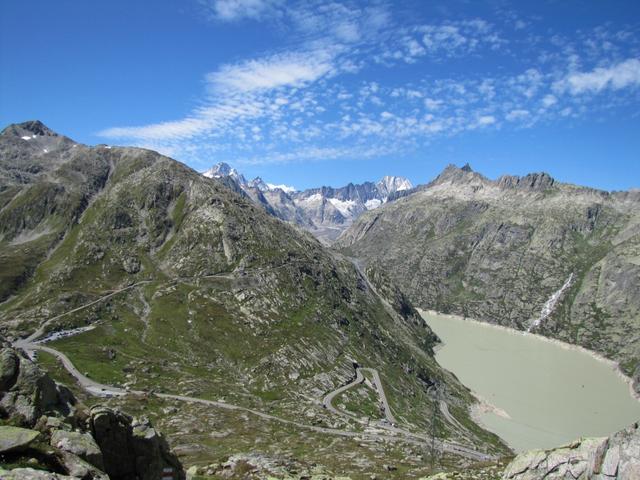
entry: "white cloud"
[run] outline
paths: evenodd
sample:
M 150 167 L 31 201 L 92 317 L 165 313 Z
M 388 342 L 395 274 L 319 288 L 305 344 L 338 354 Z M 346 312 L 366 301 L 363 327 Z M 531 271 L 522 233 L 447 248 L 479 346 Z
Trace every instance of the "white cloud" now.
M 214 0 L 207 3 L 216 19 L 224 21 L 236 21 L 245 18 L 258 19 L 265 15 L 274 13 L 276 8 L 283 2 L 280 0 Z
M 291 163 L 305 161 L 319 161 L 340 159 L 344 158 L 357 159 L 363 159 L 381 156 L 385 156 L 396 152 L 395 147 L 382 145 L 366 147 L 359 146 L 353 147 L 321 147 L 312 145 L 299 150 L 292 151 L 285 153 L 276 153 L 253 157 L 238 159 L 235 163 L 242 165 L 280 164 L 285 163 Z
M 323 52 L 311 52 L 307 53 L 292 53 L 272 56 L 264 59 L 247 61 L 242 63 L 222 66 L 219 70 L 207 75 L 207 80 L 211 88 L 215 93 L 246 92 L 271 89 L 284 86 L 300 86 L 307 82 L 312 82 L 332 71 L 333 66 L 329 55 Z
M 360 38 L 360 34 L 359 29 L 357 24 L 351 22 L 345 21 L 337 24 L 334 28 L 334 32 L 338 39 L 349 43 L 358 41 Z
M 427 50 L 433 54 L 440 52 L 448 56 L 453 56 L 463 54 L 467 54 L 476 51 L 482 44 L 492 49 L 497 49 L 505 42 L 498 34 L 493 31 L 493 26 L 484 20 L 478 19 L 471 20 L 460 21 L 437 25 L 424 25 L 415 29 L 423 34 L 422 41 Z
M 527 118 L 530 116 L 530 112 L 528 110 L 522 109 L 516 109 L 512 110 L 507 114 L 505 118 L 509 121 L 513 121 L 522 120 Z
M 361 7 L 352 2 L 343 2 L 320 0 L 304 0 L 296 2 L 290 2 L 284 12 L 287 18 L 295 29 L 316 39 L 326 40 L 330 38 L 342 43 L 351 44 L 375 37 L 378 31 L 386 27 L 390 21 L 390 16 L 384 5 Z
M 388 75 L 379 70 L 394 67 L 397 63 L 440 62 L 465 55 L 486 56 L 487 52 L 503 45 L 495 27 L 481 20 L 460 21 L 426 26 L 401 26 L 394 24 L 387 11 L 321 0 L 306 0 L 307 2 L 278 3 L 279 27 L 286 26 L 303 40 L 290 44 L 290 50 L 221 66 L 206 76 L 208 91 L 200 100 L 200 106 L 178 120 L 135 127 L 114 127 L 100 133 L 112 138 L 124 138 L 137 145 L 153 148 L 196 166 L 204 162 L 227 160 L 237 163 L 278 163 L 372 157 L 422 148 L 436 138 L 451 137 L 469 131 L 504 128 L 529 128 L 539 123 L 583 116 L 612 104 L 613 94 L 596 100 L 576 93 L 617 89 L 640 84 L 640 61 L 634 58 L 604 68 L 580 72 L 580 64 L 603 65 L 607 56 L 598 59 L 586 58 L 579 47 L 568 53 L 565 41 L 557 49 L 559 54 L 540 61 L 537 49 L 534 57 L 521 58 L 525 66 L 519 73 L 498 68 L 492 73 L 492 62 L 472 74 L 415 64 L 408 68 L 425 74 L 408 76 L 388 70 Z M 257 7 L 258 2 L 247 2 L 256 8 L 245 10 L 244 18 L 261 18 L 272 14 Z M 381 29 L 378 36 L 368 27 L 369 23 Z M 638 54 L 628 53 L 610 58 L 629 58 Z
M 556 104 L 558 100 L 555 96 L 551 94 L 548 94 L 543 97 L 542 102 L 543 106 L 546 108 L 550 107 Z
M 103 130 L 98 135 L 110 138 L 129 138 L 144 142 L 164 140 L 171 141 L 186 139 L 205 133 L 215 128 L 220 128 L 231 121 L 241 118 L 254 118 L 264 115 L 270 105 L 255 98 L 229 98 L 209 106 L 198 109 L 188 117 L 182 120 L 165 122 L 138 127 L 115 127 Z
M 640 59 L 632 58 L 607 68 L 599 67 L 589 72 L 581 72 L 569 74 L 563 81 L 556 85 L 556 89 L 560 91 L 569 90 L 572 94 L 593 93 L 597 93 L 609 88 L 614 90 L 618 90 L 627 87 L 640 85 Z
M 511 79 L 510 78 L 510 83 L 518 93 L 522 94 L 529 99 L 537 95 L 540 89 L 543 88 L 545 81 L 545 77 L 537 68 L 528 68 L 525 72 L 518 75 Z
M 436 110 L 442 106 L 443 102 L 440 100 L 430 98 L 426 98 L 424 101 L 425 107 L 429 110 Z
M 483 115 L 478 117 L 476 124 L 480 127 L 488 126 L 496 123 L 496 119 L 494 116 L 490 115 Z
M 439 49 L 454 50 L 467 43 L 467 38 L 460 34 L 458 27 L 447 25 L 443 26 L 427 26 L 423 29 L 427 32 L 423 35 L 422 41 L 427 48 L 432 51 Z
M 166 140 L 190 137 L 198 134 L 208 129 L 208 124 L 204 119 L 194 118 L 187 118 L 182 120 L 165 122 L 139 127 L 113 127 L 101 131 L 97 135 L 110 138 L 133 138 L 146 141 L 162 139 Z
M 411 57 L 415 57 L 425 55 L 426 51 L 420 43 L 414 39 L 409 39 L 407 43 L 407 46 L 408 52 Z

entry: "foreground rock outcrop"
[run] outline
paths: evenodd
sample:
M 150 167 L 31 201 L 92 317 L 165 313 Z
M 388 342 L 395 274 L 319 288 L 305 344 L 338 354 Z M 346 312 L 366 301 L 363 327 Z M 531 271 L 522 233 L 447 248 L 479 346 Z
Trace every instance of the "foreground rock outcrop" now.
M 87 480 L 148 480 L 162 478 L 185 479 L 184 469 L 161 434 L 153 428 L 148 419 L 137 420 L 118 410 L 99 405 L 87 410 L 85 406 L 77 402 L 69 390 L 55 382 L 25 355 L 0 340 L 0 464 L 24 467 L 7 470 L 0 466 L 0 479 L 52 479 L 73 478 Z
M 518 455 L 506 468 L 502 480 L 558 480 L 562 479 L 571 480 L 579 479 L 584 480 L 594 479 L 601 480 L 611 479 L 624 480 L 636 480 L 640 478 L 640 423 L 636 423 L 609 437 L 581 439 L 570 444 L 556 449 L 548 450 L 535 450 Z
M 73 415 L 75 400 L 70 392 L 64 386 L 56 384 L 49 376 L 36 365 L 0 339 L 0 414 L 5 417 L 10 417 L 16 420 L 19 424 L 32 425 L 45 413 L 52 411 L 63 417 Z
M 164 437 L 154 429 L 149 420 L 145 418 L 137 420 L 119 411 L 103 406 L 97 406 L 91 409 L 90 421 L 91 431 L 102 452 L 105 470 L 113 478 L 149 480 L 163 477 L 170 473 L 179 473 L 172 478 L 181 478 L 182 466 L 170 449 Z

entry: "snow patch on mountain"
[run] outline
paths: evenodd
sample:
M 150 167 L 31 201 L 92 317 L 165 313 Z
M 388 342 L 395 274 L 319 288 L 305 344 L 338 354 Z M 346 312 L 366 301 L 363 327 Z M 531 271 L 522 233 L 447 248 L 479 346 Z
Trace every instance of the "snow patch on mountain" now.
M 386 202 L 386 196 L 385 198 L 381 200 L 376 198 L 368 200 L 365 203 L 365 208 L 368 210 L 372 210 L 379 207 L 382 203 Z
M 285 192 L 286 193 L 293 193 L 297 191 L 298 190 L 294 187 L 283 184 L 281 184 L 277 185 L 268 183 L 266 184 L 269 189 L 270 190 L 274 190 L 279 189 Z
M 322 202 L 324 197 L 321 194 L 317 193 L 311 195 L 307 197 L 302 198 L 297 201 L 297 203 L 316 204 L 318 204 Z
M 356 206 L 356 202 L 353 200 L 347 200 L 345 201 L 334 198 L 329 198 L 328 200 L 340 213 L 342 215 L 347 218 L 353 216 Z

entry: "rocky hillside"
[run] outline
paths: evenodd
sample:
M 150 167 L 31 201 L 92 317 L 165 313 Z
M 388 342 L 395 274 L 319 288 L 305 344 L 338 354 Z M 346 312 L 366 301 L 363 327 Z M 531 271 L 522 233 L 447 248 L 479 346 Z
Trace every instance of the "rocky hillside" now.
M 62 478 L 74 478 L 86 480 L 153 480 L 163 477 L 179 480 L 185 479 L 184 469 L 162 435 L 156 431 L 147 419 L 134 419 L 121 411 L 98 405 L 90 408 L 78 402 L 67 388 L 58 384 L 28 358 L 0 339 L 0 473 L 3 479 Z
M 360 414 L 359 405 L 350 405 L 353 414 L 337 417 L 321 407 L 322 397 L 355 377 L 354 364 L 378 369 L 395 416 L 404 427 L 504 452 L 502 443 L 470 422 L 466 408 L 472 400 L 467 390 L 437 365 L 430 353 L 436 339 L 391 285 L 383 290 L 395 297 L 391 303 L 383 301 L 350 261 L 324 248 L 316 239 L 269 214 L 220 180 L 206 178 L 178 162 L 148 150 L 108 146 L 86 147 L 51 132 L 38 121 L 9 127 L 0 134 L 0 200 L 0 270 L 3 276 L 0 328 L 10 340 L 31 335 L 68 356 L 81 372 L 97 382 L 137 391 L 153 391 L 227 402 L 311 426 L 362 429 L 352 418 Z M 431 426 L 434 390 L 446 385 L 448 409 L 467 427 L 461 432 L 454 422 Z M 300 441 L 304 436 L 290 429 L 280 435 Z M 203 456 L 201 450 L 185 454 Z M 191 422 L 185 414 L 180 421 Z
M 535 450 L 518 455 L 506 468 L 503 475 L 503 480 L 546 480 L 601 479 L 634 480 L 640 478 L 640 425 L 636 423 L 608 437 L 600 438 L 583 438 L 565 446 L 550 450 Z
M 343 251 L 386 273 L 417 307 L 466 316 L 523 330 L 530 330 L 595 350 L 620 362 L 625 373 L 638 376 L 640 360 L 640 191 L 612 193 L 560 183 L 543 173 L 521 177 L 505 176 L 492 181 L 466 167 L 449 166 L 432 183 L 417 188 L 408 195 L 360 217 L 336 243 Z
M 299 225 L 326 243 L 331 243 L 360 215 L 400 196 L 414 188 L 406 177 L 386 176 L 376 183 L 368 182 L 361 184 L 349 184 L 341 188 L 323 187 L 298 191 L 290 186 L 268 184 L 259 177 L 249 181 L 235 169 L 224 163 L 219 163 L 202 174 L 210 178 L 225 179 L 236 184 L 238 190 L 243 192 L 256 203 L 273 215 L 283 220 Z
M 419 480 L 590 480 L 635 480 L 640 478 L 640 424 L 634 423 L 628 427 L 607 437 L 590 437 L 577 439 L 569 444 L 548 450 L 533 450 L 520 454 L 505 466 L 501 461 L 474 469 L 460 469 L 441 472 Z

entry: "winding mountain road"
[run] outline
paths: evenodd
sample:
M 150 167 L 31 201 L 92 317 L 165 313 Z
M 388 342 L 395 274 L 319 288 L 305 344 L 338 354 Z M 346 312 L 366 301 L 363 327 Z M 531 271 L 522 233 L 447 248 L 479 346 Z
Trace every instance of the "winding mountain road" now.
M 257 410 L 224 402 L 168 393 L 153 393 L 159 398 L 195 404 L 199 404 L 227 410 L 246 412 L 266 420 L 273 421 L 320 433 L 343 437 L 408 443 L 425 448 L 431 447 L 433 441 L 431 437 L 414 433 L 391 425 L 378 425 L 377 428 L 388 433 L 377 431 L 362 432 L 310 425 L 292 420 L 285 419 Z M 148 392 L 124 389 L 99 383 L 87 377 L 81 373 L 64 353 L 41 344 L 23 341 L 14 343 L 14 347 L 23 349 L 31 352 L 39 350 L 46 352 L 56 357 L 84 390 L 93 395 L 105 397 L 132 395 L 148 395 Z M 455 443 L 438 440 L 436 444 L 440 450 L 476 461 L 485 461 L 494 459 L 494 457 Z M 359 371 L 356 376 L 356 380 L 327 395 L 323 401 L 329 410 L 338 414 L 343 414 L 331 405 L 331 400 L 340 393 L 364 381 L 363 373 Z
M 322 403 L 325 408 L 333 413 L 340 415 L 346 415 L 352 417 L 356 417 L 355 414 L 345 411 L 336 409 L 333 405 L 333 399 L 337 396 L 351 388 L 359 384 L 364 383 L 365 379 L 363 372 L 370 372 L 373 378 L 373 384 L 377 393 L 384 412 L 385 417 L 389 424 L 394 425 L 397 423 L 395 418 L 392 413 L 383 388 L 378 371 L 371 368 L 356 367 L 356 378 L 351 382 L 329 393 L 323 398 Z
M 418 435 L 395 427 L 380 427 L 390 433 L 370 432 L 363 432 L 316 426 L 282 418 L 250 408 L 223 402 L 175 394 L 159 393 L 153 393 L 159 398 L 195 404 L 199 404 L 232 411 L 242 411 L 266 420 L 273 421 L 320 433 L 349 438 L 357 438 L 407 443 L 422 447 L 428 447 L 431 443 L 431 437 Z M 132 395 L 148 395 L 148 392 L 124 389 L 99 383 L 85 376 L 77 369 L 66 355 L 59 351 L 41 344 L 24 344 L 19 348 L 44 351 L 59 359 L 65 368 L 76 380 L 83 389 L 92 395 L 106 397 Z M 437 441 L 438 448 L 451 454 L 458 455 L 477 461 L 484 461 L 494 458 L 487 455 L 454 443 Z
M 373 377 L 373 381 L 382 405 L 384 410 L 385 417 L 391 425 L 395 425 L 397 422 L 391 411 L 378 371 L 374 369 L 370 368 L 362 368 L 363 371 L 366 371 L 371 373 Z
M 335 408 L 332 403 L 334 398 L 342 393 L 355 386 L 364 382 L 364 377 L 360 368 L 356 368 L 356 378 L 351 382 L 329 393 L 324 397 L 322 401 L 323 407 L 335 414 L 340 415 L 347 415 L 351 417 L 355 417 L 355 414 L 351 414 L 350 412 L 342 411 Z
M 85 309 L 101 302 L 116 295 L 145 284 L 151 283 L 151 280 L 144 280 L 120 289 L 115 290 L 102 296 L 95 300 L 83 305 L 53 317 L 44 322 L 42 325 L 27 338 L 19 340 L 15 342 L 17 347 L 21 343 L 28 344 L 34 341 L 43 335 L 46 327 L 55 321 L 63 317 Z
M 365 420 L 358 418 L 355 414 L 341 410 L 335 408 L 332 403 L 337 396 L 349 389 L 364 382 L 365 378 L 362 372 L 366 371 L 371 373 L 373 377 L 373 383 L 376 389 L 384 409 L 385 415 L 388 425 L 378 423 L 377 428 L 385 430 L 401 436 L 411 443 L 423 445 L 433 445 L 433 438 L 427 435 L 422 435 L 397 427 L 396 421 L 391 412 L 382 384 L 378 371 L 371 368 L 362 368 L 358 367 L 356 370 L 356 378 L 352 381 L 327 394 L 323 399 L 322 403 L 325 408 L 333 413 L 351 418 L 362 424 L 368 424 Z M 494 460 L 493 456 L 482 453 L 460 444 L 454 442 L 437 440 L 436 446 L 443 451 L 475 460 L 480 461 Z M 463 431 L 467 431 L 465 427 L 461 424 L 451 415 L 445 402 L 440 401 L 440 409 L 447 420 Z
M 360 432 L 349 430 L 316 426 L 282 418 L 250 408 L 218 401 L 167 393 L 153 393 L 159 398 L 209 406 L 222 409 L 246 412 L 266 420 L 274 421 L 325 434 L 344 437 L 409 443 L 426 449 L 433 445 L 433 440 L 430 436 L 417 434 L 397 427 L 395 418 L 390 409 L 379 374 L 374 368 L 356 368 L 356 377 L 353 381 L 331 392 L 324 397 L 322 404 L 334 414 L 351 416 L 333 407 L 332 401 L 336 396 L 354 386 L 364 382 L 363 370 L 371 373 L 388 425 L 382 424 L 376 425 L 377 430 Z M 105 397 L 132 395 L 148 395 L 148 392 L 124 389 L 99 383 L 82 374 L 65 354 L 38 341 L 45 332 L 45 328 L 53 322 L 67 315 L 83 310 L 118 294 L 152 282 L 151 280 L 145 280 L 108 293 L 99 298 L 84 305 L 53 317 L 44 322 L 34 333 L 27 337 L 13 342 L 14 347 L 26 351 L 31 357 L 34 351 L 44 351 L 56 357 L 84 390 L 93 395 Z M 476 461 L 485 461 L 495 459 L 491 456 L 452 442 L 438 440 L 436 444 L 441 451 L 460 456 Z M 215 274 L 206 276 L 206 278 L 229 277 L 229 274 Z M 364 423 L 359 419 L 355 418 L 360 423 Z

